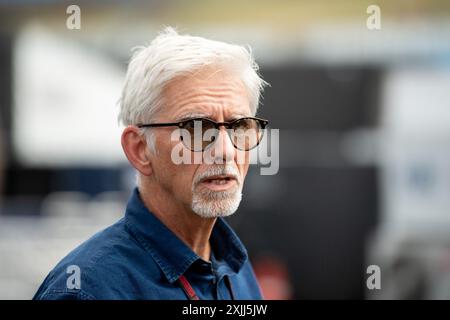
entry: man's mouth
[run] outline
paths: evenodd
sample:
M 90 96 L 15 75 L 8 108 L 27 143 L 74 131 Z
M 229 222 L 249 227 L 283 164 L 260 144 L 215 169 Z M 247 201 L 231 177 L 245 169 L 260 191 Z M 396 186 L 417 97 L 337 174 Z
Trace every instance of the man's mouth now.
M 212 176 L 205 178 L 200 181 L 200 184 L 212 190 L 217 191 L 223 191 L 235 186 L 237 184 L 237 180 L 234 176 L 230 175 L 215 175 L 217 176 Z

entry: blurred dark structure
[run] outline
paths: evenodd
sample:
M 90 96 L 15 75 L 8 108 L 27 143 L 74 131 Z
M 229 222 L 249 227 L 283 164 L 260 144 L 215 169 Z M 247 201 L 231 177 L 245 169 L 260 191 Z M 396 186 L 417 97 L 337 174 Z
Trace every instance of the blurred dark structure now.
M 280 128 L 280 172 L 274 176 L 260 176 L 257 167 L 250 171 L 244 191 L 244 199 L 239 213 L 230 219 L 254 258 L 268 254 L 276 256 L 287 263 L 293 285 L 295 299 L 363 299 L 364 295 L 366 274 L 365 251 L 367 237 L 376 225 L 378 212 L 377 171 L 375 167 L 355 165 L 348 161 L 342 153 L 341 144 L 346 133 L 359 128 L 375 126 L 377 121 L 378 94 L 380 71 L 374 68 L 337 67 L 331 68 L 287 66 L 280 68 L 263 68 L 264 77 L 271 85 L 265 96 L 261 116 L 270 119 L 273 128 Z
M 11 129 L 11 116 L 12 94 L 12 36 L 5 32 L 0 32 L 0 71 L 0 88 L 2 88 L 0 91 L 0 203 L 4 187 L 4 168 L 9 161 L 9 157 L 11 145 L 10 143 L 11 139 L 10 135 Z

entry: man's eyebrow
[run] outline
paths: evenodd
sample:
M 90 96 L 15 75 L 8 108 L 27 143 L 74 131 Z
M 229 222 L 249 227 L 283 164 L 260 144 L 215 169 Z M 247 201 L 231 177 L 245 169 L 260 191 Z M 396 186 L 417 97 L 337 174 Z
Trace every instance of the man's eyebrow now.
M 177 121 L 181 121 L 196 118 L 208 118 L 211 116 L 204 113 L 200 113 L 190 112 L 192 113 L 187 113 L 179 116 L 177 117 L 176 118 Z
M 252 117 L 252 115 L 244 114 L 233 114 L 225 120 L 228 122 L 230 122 L 238 119 Z
M 243 118 L 252 117 L 252 115 L 244 114 L 233 114 L 231 117 L 231 118 L 236 119 Z
M 194 112 L 190 112 L 176 117 L 176 121 L 182 121 L 191 119 L 196 118 L 205 118 L 212 119 L 214 118 L 210 115 L 205 113 Z M 231 121 L 242 118 L 250 117 L 253 115 L 243 114 L 235 114 L 231 115 L 227 120 L 227 121 Z

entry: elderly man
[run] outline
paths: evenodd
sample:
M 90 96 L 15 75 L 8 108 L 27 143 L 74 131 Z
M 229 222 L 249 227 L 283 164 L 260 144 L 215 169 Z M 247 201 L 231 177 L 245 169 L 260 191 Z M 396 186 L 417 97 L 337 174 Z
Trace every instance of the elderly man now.
M 142 48 L 134 54 L 129 65 L 121 100 L 120 120 L 126 125 L 121 141 L 124 152 L 131 165 L 138 171 L 137 187 L 129 200 L 124 218 L 85 242 L 63 259 L 47 277 L 35 295 L 34 299 L 261 299 L 261 294 L 244 246 L 223 218 L 236 212 L 241 200 L 241 192 L 249 164 L 249 151 L 259 144 L 267 121 L 254 117 L 265 82 L 258 75 L 257 66 L 248 50 L 240 46 L 180 34 L 168 27 L 147 47 Z

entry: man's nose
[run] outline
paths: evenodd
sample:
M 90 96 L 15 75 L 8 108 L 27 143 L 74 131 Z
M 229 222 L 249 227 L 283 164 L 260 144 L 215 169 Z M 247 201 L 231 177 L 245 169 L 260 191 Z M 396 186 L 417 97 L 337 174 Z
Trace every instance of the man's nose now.
M 234 160 L 236 154 L 236 150 L 231 140 L 227 131 L 223 126 L 218 131 L 212 154 L 215 162 L 224 163 L 228 163 Z

